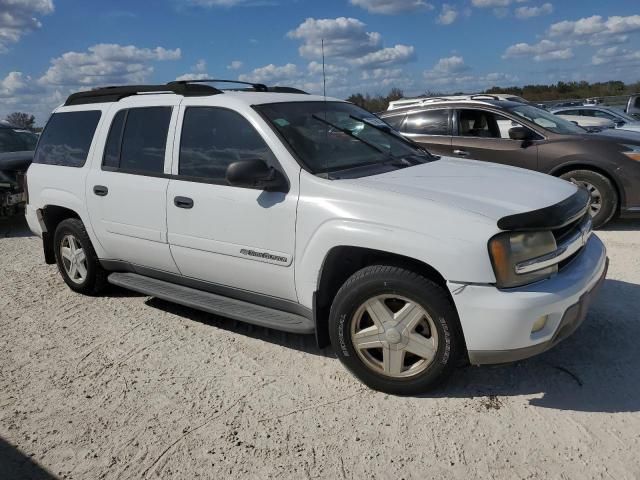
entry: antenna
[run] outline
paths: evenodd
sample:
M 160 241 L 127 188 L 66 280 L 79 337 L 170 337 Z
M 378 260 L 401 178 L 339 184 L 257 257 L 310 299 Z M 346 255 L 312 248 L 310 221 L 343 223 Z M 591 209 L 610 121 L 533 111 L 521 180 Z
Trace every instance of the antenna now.
M 323 83 L 323 92 L 326 102 L 326 83 L 325 62 L 324 43 L 324 39 L 322 39 L 322 63 Z

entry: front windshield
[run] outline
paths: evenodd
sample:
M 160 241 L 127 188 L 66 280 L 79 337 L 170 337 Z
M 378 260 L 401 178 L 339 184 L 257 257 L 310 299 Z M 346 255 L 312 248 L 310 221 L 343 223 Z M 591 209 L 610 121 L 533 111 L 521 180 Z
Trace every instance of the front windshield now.
M 23 130 L 15 130 L 11 128 L 0 128 L 0 153 L 23 151 L 30 151 L 34 150 L 37 142 L 37 136 L 29 131 Z
M 557 134 L 582 134 L 586 133 L 586 130 L 573 123 L 539 108 L 527 105 L 519 105 L 509 109 L 511 112 L 545 129 Z
M 627 122 L 632 122 L 636 123 L 638 120 L 632 117 L 621 111 L 613 109 L 607 109 L 606 111 L 618 117 Z
M 341 102 L 289 102 L 266 104 L 256 107 L 268 119 L 311 172 L 315 174 L 326 173 L 369 165 L 384 164 L 389 162 L 403 166 L 410 166 L 433 159 L 428 153 L 404 138 L 376 116 L 352 104 Z

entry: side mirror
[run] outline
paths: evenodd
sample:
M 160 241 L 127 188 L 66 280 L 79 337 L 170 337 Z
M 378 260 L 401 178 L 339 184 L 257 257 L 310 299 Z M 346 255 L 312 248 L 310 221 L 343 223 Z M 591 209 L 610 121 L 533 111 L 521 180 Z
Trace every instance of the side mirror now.
M 509 130 L 509 135 L 510 139 L 514 140 L 518 140 L 522 141 L 529 140 L 531 136 L 529 131 L 527 128 L 520 126 L 514 127 Z
M 226 180 L 232 186 L 255 189 L 259 189 L 267 191 L 288 192 L 289 187 L 286 179 L 283 174 L 274 168 L 267 165 L 263 160 L 256 159 L 254 160 L 244 160 L 234 162 L 227 167 L 226 174 Z

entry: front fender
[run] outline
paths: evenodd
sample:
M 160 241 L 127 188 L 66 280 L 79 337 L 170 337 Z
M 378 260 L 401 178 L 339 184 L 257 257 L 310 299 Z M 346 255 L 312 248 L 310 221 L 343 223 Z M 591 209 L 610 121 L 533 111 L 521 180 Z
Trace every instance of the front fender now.
M 321 271 L 327 256 L 333 248 L 346 246 L 372 249 L 415 259 L 429 265 L 441 274 L 446 280 L 467 283 L 494 283 L 495 278 L 488 254 L 486 243 L 491 235 L 479 232 L 472 238 L 452 238 L 441 235 L 436 231 L 429 234 L 391 226 L 350 219 L 333 219 L 322 223 L 310 236 L 296 255 L 295 265 L 296 271 L 296 284 L 299 302 L 312 309 L 313 294 L 317 289 Z

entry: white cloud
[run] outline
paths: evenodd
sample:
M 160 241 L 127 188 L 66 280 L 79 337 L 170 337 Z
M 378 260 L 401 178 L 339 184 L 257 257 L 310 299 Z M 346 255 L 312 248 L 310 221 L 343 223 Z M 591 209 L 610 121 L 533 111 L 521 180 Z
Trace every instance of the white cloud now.
M 478 8 L 486 8 L 507 7 L 514 3 L 523 3 L 528 0 L 472 0 L 472 5 Z
M 202 80 L 209 79 L 210 75 L 206 73 L 186 73 L 176 77 L 177 82 L 178 81 L 183 81 Z
M 442 10 L 436 21 L 442 25 L 449 25 L 455 22 L 459 14 L 457 10 L 452 6 L 446 3 L 442 4 Z
M 6 52 L 9 45 L 18 42 L 21 37 L 25 34 L 41 27 L 41 23 L 37 17 L 50 14 L 54 11 L 53 0 L 0 0 L 0 53 Z
M 239 6 L 269 6 L 277 4 L 273 1 L 263 0 L 186 0 L 185 4 L 186 3 L 193 6 L 206 7 L 224 7 L 229 8 Z
M 465 62 L 463 57 L 455 55 L 450 57 L 442 58 L 436 63 L 432 69 L 425 71 L 423 75 L 428 85 L 435 86 L 446 89 L 451 91 L 455 89 L 483 89 L 492 86 L 502 85 L 507 83 L 512 84 L 518 80 L 516 76 L 510 74 L 495 72 L 482 75 L 476 75 L 472 74 L 471 69 Z
M 634 15 L 625 17 L 619 16 L 612 16 L 605 20 L 602 16 L 597 15 L 573 21 L 564 21 L 553 24 L 549 29 L 548 33 L 550 37 L 575 38 L 579 39 L 588 38 L 593 38 L 609 36 L 615 36 L 628 33 L 640 31 L 640 15 Z
M 324 73 L 327 75 L 345 75 L 349 72 L 347 67 L 329 64 L 325 64 L 324 69 Z M 319 62 L 313 61 L 308 64 L 307 69 L 310 75 L 322 75 L 323 71 L 323 65 Z
M 436 63 L 432 71 L 439 74 L 443 74 L 460 73 L 468 70 L 471 68 L 466 65 L 463 57 L 454 55 L 450 57 L 442 58 Z
M 513 45 L 508 48 L 503 56 L 503 59 L 531 57 L 537 62 L 552 60 L 565 60 L 574 57 L 573 50 L 565 43 L 561 43 L 546 39 L 535 44 L 521 43 Z
M 152 61 L 163 61 L 180 59 L 181 55 L 180 49 L 170 50 L 160 47 L 153 49 L 135 47 L 134 45 L 124 46 L 116 44 L 98 44 L 88 48 L 88 52 L 68 52 L 51 60 L 51 66 L 39 80 L 40 84 L 70 87 L 92 87 L 97 85 L 131 83 L 140 83 L 145 81 L 153 71 Z
M 399 45 L 389 48 L 385 48 L 368 54 L 354 60 L 354 64 L 364 69 L 372 69 L 393 66 L 393 65 L 404 64 L 416 59 L 414 46 Z
M 539 6 L 526 7 L 528 6 L 519 7 L 515 10 L 515 14 L 516 18 L 521 19 L 526 19 L 549 14 L 553 13 L 554 9 L 553 5 L 550 3 L 545 3 Z
M 592 58 L 593 65 L 621 64 L 627 67 L 638 66 L 640 65 L 640 50 L 631 51 L 633 50 L 624 49 L 619 46 L 614 46 L 609 48 L 599 49 Z
M 192 68 L 193 71 L 203 73 L 201 72 L 206 72 L 207 68 L 207 64 L 205 60 L 204 59 L 200 59 Z
M 350 0 L 351 4 L 365 9 L 370 13 L 390 15 L 428 9 L 433 9 L 433 6 L 424 0 Z
M 288 33 L 288 37 L 302 41 L 299 51 L 300 55 L 306 58 L 322 58 L 322 41 L 324 38 L 324 51 L 326 57 L 351 58 L 356 58 L 379 49 L 382 43 L 380 34 L 376 32 L 367 32 L 364 23 L 357 19 L 353 18 L 340 17 L 333 19 L 320 19 L 308 18 L 294 30 Z
M 235 60 L 231 62 L 227 67 L 228 70 L 238 70 L 242 68 L 244 64 L 243 63 L 243 62 L 239 60 Z
M 274 85 L 282 83 L 292 83 L 297 78 L 301 76 L 301 73 L 296 65 L 291 63 L 285 64 L 287 65 L 278 66 L 271 64 L 255 69 L 248 74 L 242 74 L 239 76 L 239 80 L 249 82 L 263 83 L 271 85 Z

